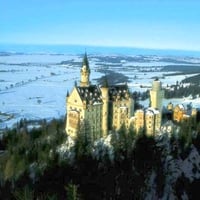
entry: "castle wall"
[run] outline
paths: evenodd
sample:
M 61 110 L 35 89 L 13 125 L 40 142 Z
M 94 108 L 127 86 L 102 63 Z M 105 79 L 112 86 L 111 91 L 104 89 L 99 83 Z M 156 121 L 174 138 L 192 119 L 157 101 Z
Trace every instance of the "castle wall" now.
M 102 131 L 103 137 L 106 137 L 108 133 L 108 123 L 109 107 L 109 99 L 108 88 L 106 87 L 101 87 L 102 98 L 103 102 L 102 115 Z
M 151 108 L 147 109 L 147 110 L 145 114 L 145 130 L 147 135 L 154 135 L 158 132 L 160 131 L 161 121 L 161 115 L 159 111 L 160 110 L 156 110 L 154 109 Z
M 115 101 L 111 103 L 112 109 L 111 108 L 112 112 L 111 114 L 112 118 L 111 117 L 112 124 L 112 128 L 116 130 L 119 130 L 123 123 L 124 125 L 125 123 L 126 128 L 128 128 L 130 123 L 130 119 L 132 115 L 133 112 L 132 101 L 130 97 L 129 99 L 127 99 Z
M 80 125 L 80 121 L 85 118 L 85 108 L 83 103 L 75 87 L 69 97 L 67 97 L 66 101 L 67 113 L 66 130 L 67 134 L 71 136 L 72 138 L 76 137 L 76 135 L 79 130 Z
M 178 122 L 182 121 L 184 116 L 186 113 L 186 111 L 183 105 L 176 105 L 173 111 L 173 120 L 177 122 Z
M 145 122 L 144 124 L 145 119 L 145 115 L 144 110 L 140 109 L 141 110 L 137 110 L 135 113 L 134 124 L 134 126 L 136 130 L 136 132 L 140 132 L 138 131 L 144 129 L 144 126 Z
M 94 105 L 88 106 L 88 108 L 86 109 L 84 121 L 85 121 L 85 129 L 86 133 L 90 133 L 91 138 L 92 140 L 97 139 L 102 137 L 102 116 L 103 104 L 96 104 Z

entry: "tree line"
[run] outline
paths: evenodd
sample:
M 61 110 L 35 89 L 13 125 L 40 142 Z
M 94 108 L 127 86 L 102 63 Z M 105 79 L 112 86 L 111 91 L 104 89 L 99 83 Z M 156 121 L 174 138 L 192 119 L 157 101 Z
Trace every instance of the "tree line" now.
M 180 124 L 174 128 L 171 134 L 164 133 L 160 136 L 148 136 L 142 129 L 137 135 L 132 125 L 128 130 L 123 124 L 119 131 L 114 131 L 105 139 L 100 139 L 97 141 L 91 141 L 89 132 L 79 132 L 77 137 L 73 144 L 69 145 L 71 140 L 67 136 L 64 130 L 65 124 L 65 119 L 60 120 L 53 120 L 49 122 L 41 121 L 40 127 L 29 130 L 27 120 L 21 120 L 18 124 L 16 128 L 5 130 L 4 135 L 0 143 L 0 148 L 4 153 L 0 155 L 0 198 L 3 199 L 144 199 L 151 187 L 150 178 L 155 171 L 154 184 L 156 198 L 161 198 L 164 194 L 167 176 L 164 166 L 166 156 L 169 156 L 173 159 L 186 159 L 194 146 L 200 152 L 200 125 L 190 126 L 190 122 Z M 176 182 L 174 189 L 177 196 L 181 196 L 179 182 L 184 181 L 188 184 L 188 180 L 184 177 Z M 187 186 L 187 190 L 189 197 L 193 197 Z M 66 148 L 61 151 L 65 146 Z

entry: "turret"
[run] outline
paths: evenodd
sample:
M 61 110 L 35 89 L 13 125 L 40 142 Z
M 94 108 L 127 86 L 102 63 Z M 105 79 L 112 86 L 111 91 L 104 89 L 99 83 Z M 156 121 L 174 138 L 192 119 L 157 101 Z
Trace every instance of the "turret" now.
M 88 87 L 90 84 L 89 78 L 90 74 L 89 62 L 88 61 L 87 54 L 85 53 L 82 64 L 81 72 L 81 76 L 80 85 L 82 87 Z
M 161 113 L 162 111 L 162 101 L 164 97 L 164 91 L 162 89 L 161 82 L 157 79 L 156 79 L 153 81 L 152 88 L 150 91 L 150 103 L 151 107 L 152 107 L 159 110 Z
M 168 111 L 173 111 L 173 105 L 170 101 L 170 103 L 168 103 L 167 108 Z
M 158 130 L 160 128 L 162 120 L 162 101 L 164 97 L 164 90 L 162 90 L 162 86 L 160 81 L 159 81 L 157 77 L 153 82 L 152 87 L 152 89 L 150 91 L 150 106 L 154 109 L 158 110 L 160 114 L 156 115 L 156 124 L 154 124 L 156 128 L 155 130 Z

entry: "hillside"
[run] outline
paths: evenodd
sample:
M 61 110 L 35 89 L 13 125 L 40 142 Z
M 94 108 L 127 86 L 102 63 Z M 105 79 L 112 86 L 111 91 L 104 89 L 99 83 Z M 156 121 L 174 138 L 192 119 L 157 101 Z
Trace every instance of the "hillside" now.
M 122 127 L 118 133 L 114 132 L 106 138 L 98 141 L 92 142 L 89 135 L 80 134 L 75 142 L 68 138 L 63 131 L 64 124 L 62 120 L 58 121 L 53 120 L 50 124 L 43 121 L 40 128 L 28 130 L 26 125 L 27 121 L 22 121 L 15 130 L 6 130 L 0 146 L 3 152 L 0 157 L 1 168 L 0 173 L 0 199 L 9 199 L 18 197 L 32 199 L 72 199 L 156 199 L 198 199 L 200 182 L 200 133 L 199 124 L 195 129 L 191 129 L 189 124 L 182 124 L 180 128 L 176 127 L 171 135 L 164 133 L 155 137 L 151 136 L 147 136 L 142 132 L 136 135 L 133 129 L 126 130 Z

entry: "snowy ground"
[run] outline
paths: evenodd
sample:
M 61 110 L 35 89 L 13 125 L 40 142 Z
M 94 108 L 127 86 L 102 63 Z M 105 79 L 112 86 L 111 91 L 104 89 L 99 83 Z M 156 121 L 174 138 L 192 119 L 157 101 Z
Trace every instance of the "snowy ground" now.
M 53 55 L 47 54 L 13 55 L 7 56 L 0 56 L 0 129 L 14 124 L 22 118 L 33 119 L 40 119 L 47 118 L 45 119 L 57 118 L 66 114 L 66 106 L 65 104 L 67 91 L 71 91 L 75 81 L 79 82 L 80 72 L 82 57 L 79 55 L 68 55 L 58 54 Z M 144 62 L 129 62 L 124 58 L 117 66 L 109 65 L 112 63 L 106 62 L 100 64 L 98 58 L 88 56 L 91 70 L 91 81 L 95 84 L 94 80 L 100 78 L 103 74 L 96 70 L 104 68 L 104 63 L 107 69 L 121 73 L 129 77 L 129 86 L 132 91 L 146 91 L 151 85 L 152 81 L 155 77 L 159 77 L 164 86 L 173 84 L 185 78 L 185 75 L 171 76 L 165 77 L 166 72 L 159 71 L 163 67 L 161 66 L 172 64 L 171 62 L 166 62 L 160 61 L 159 57 L 154 56 L 150 57 Z M 199 58 L 194 60 L 190 59 L 194 64 L 199 62 Z M 62 61 L 70 61 L 66 64 L 61 64 Z M 194 102 L 198 107 L 200 100 Z M 182 99 L 176 101 L 181 103 Z

